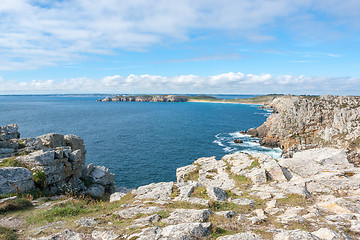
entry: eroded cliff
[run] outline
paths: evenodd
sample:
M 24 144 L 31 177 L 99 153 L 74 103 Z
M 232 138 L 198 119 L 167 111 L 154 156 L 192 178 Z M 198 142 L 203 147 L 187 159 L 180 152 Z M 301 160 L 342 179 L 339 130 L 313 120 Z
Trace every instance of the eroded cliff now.
M 318 97 L 308 96 L 284 96 L 276 98 L 270 102 L 265 104 L 265 107 L 274 109 L 273 114 L 268 118 L 266 122 L 255 130 L 253 129 L 247 131 L 251 134 L 262 138 L 261 144 L 273 147 L 278 146 L 283 149 L 285 157 L 290 157 L 297 151 L 319 147 L 331 147 L 343 149 L 347 151 L 349 160 L 358 165 L 360 162 L 360 97 L 356 96 L 322 96 Z

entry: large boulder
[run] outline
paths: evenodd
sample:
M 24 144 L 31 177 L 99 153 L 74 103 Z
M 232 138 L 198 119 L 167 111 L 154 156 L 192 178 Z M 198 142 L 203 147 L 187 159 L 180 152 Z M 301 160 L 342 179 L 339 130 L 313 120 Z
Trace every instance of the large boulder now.
M 49 134 L 42 135 L 38 137 L 43 143 L 43 145 L 47 146 L 51 148 L 61 147 L 62 146 L 66 146 L 65 140 L 63 135 L 56 133 L 47 133 Z
M 15 124 L 9 124 L 11 125 L 4 126 L 0 126 L 0 141 L 7 141 L 11 139 L 16 139 L 20 138 L 20 133 L 18 131 L 18 126 Z
M 8 167 L 6 168 L 0 168 L 0 194 L 4 194 L 18 192 L 16 191 L 23 192 L 28 191 L 34 188 L 34 185 L 33 176 L 30 170 L 20 167 Z

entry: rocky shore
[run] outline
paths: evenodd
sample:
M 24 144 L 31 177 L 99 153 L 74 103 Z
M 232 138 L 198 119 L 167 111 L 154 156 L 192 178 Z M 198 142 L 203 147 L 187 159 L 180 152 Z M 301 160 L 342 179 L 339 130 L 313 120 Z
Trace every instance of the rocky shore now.
M 249 129 L 248 134 L 262 138 L 260 144 L 272 147 L 280 147 L 283 151 L 283 157 L 290 157 L 296 152 L 303 150 L 321 147 L 332 147 L 346 150 L 349 161 L 357 165 L 360 165 L 360 97 L 356 96 L 322 96 L 318 97 L 310 96 L 280 96 L 269 102 L 264 104 L 264 107 L 274 109 L 273 114 L 269 117 L 265 123 L 256 129 Z

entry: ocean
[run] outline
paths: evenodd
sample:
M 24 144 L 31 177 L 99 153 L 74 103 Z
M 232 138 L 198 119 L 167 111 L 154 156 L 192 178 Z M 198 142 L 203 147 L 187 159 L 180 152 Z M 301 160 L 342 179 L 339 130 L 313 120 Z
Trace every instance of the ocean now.
M 268 110 L 258 109 L 258 105 L 215 103 L 163 103 L 141 102 L 96 102 L 97 98 L 102 98 L 106 96 L 0 96 L 0 126 L 14 123 L 18 124 L 21 138 L 34 137 L 51 132 L 56 132 L 62 134 L 75 134 L 84 139 L 87 152 L 86 162 L 108 167 L 115 176 L 117 186 L 133 188 L 154 182 L 171 181 L 176 181 L 176 168 L 190 164 L 198 158 L 216 156 L 219 160 L 223 155 L 239 151 L 251 153 L 258 152 L 266 153 L 276 158 L 280 157 L 281 149 L 271 149 L 259 146 L 258 139 L 240 133 L 240 131 L 260 126 L 272 112 Z M 243 95 L 220 96 L 224 98 L 245 98 Z M 232 143 L 235 138 L 241 138 L 245 143 L 239 144 Z

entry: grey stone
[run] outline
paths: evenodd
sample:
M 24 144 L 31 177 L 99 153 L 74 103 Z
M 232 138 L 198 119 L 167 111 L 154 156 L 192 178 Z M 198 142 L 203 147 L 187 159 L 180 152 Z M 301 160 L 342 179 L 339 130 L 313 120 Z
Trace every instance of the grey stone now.
M 321 239 L 326 240 L 346 240 L 341 235 L 334 231 L 328 228 L 322 228 L 318 230 L 311 233 Z
M 19 192 L 23 192 L 28 191 L 34 188 L 34 184 L 33 177 L 31 171 L 25 168 L 17 167 L 9 167 L 5 168 L 0 168 L 0 194 L 4 194 L 17 192 L 17 187 L 19 191 Z
M 219 215 L 224 217 L 228 219 L 230 219 L 234 217 L 239 215 L 239 214 L 231 210 L 230 211 L 226 211 L 214 212 L 215 215 Z
M 216 239 L 218 240 L 263 240 L 263 238 L 261 238 L 261 236 L 254 234 L 250 232 L 245 232 L 247 233 L 238 233 L 238 234 L 223 236 Z
M 126 195 L 126 193 L 116 192 L 110 195 L 110 202 L 118 201 L 121 200 L 122 197 Z
M 86 240 L 85 236 L 83 234 L 75 232 L 75 231 L 68 229 L 66 229 L 60 233 L 55 234 L 51 235 L 52 236 L 38 238 L 38 240 Z
M 254 168 L 256 169 L 252 169 L 247 175 L 246 173 L 246 177 L 250 178 L 255 185 L 261 185 L 265 183 L 266 183 L 267 179 L 265 170 L 261 168 Z
M 209 209 L 202 209 L 198 210 L 194 209 L 176 209 L 176 210 L 172 212 L 168 218 L 162 220 L 162 222 L 164 222 L 170 224 L 188 223 L 191 222 L 205 222 L 209 218 L 212 213 Z
M 119 238 L 121 236 L 115 233 L 111 230 L 107 230 L 103 231 L 96 230 L 94 231 L 93 231 L 91 235 L 94 240 L 114 240 Z
M 155 227 L 143 229 L 142 232 L 135 234 L 129 236 L 128 239 L 132 239 L 136 237 L 139 240 L 146 240 L 150 239 L 163 240 L 192 240 L 205 238 L 209 236 L 211 229 L 211 223 L 181 223 L 183 224 L 171 225 L 163 228 Z
M 41 140 L 44 143 L 42 144 L 51 148 L 61 147 L 62 146 L 66 146 L 66 141 L 65 143 L 64 135 L 63 135 L 56 133 L 47 133 L 49 134 L 42 135 L 38 137 L 37 138 Z
M 225 191 L 222 189 L 218 187 L 207 187 L 206 190 L 208 196 L 212 199 L 216 201 L 225 201 L 227 199 L 227 195 Z
M 170 196 L 172 192 L 173 182 L 162 182 L 158 183 L 154 183 L 140 187 L 132 192 L 137 195 L 135 198 L 142 199 L 149 199 L 166 200 L 170 199 Z
M 123 218 L 132 218 L 140 214 L 153 214 L 162 210 L 164 210 L 160 207 L 154 206 L 149 207 L 145 207 L 135 206 L 136 207 L 125 208 L 125 209 L 114 212 L 115 215 L 118 215 Z
M 102 185 L 98 184 L 93 184 L 87 189 L 86 194 L 90 195 L 90 196 L 99 198 L 103 196 L 105 192 L 105 188 Z
M 84 217 L 74 222 L 77 224 L 84 227 L 91 227 L 98 224 L 98 222 L 94 219 L 96 218 L 86 218 Z
M 234 199 L 228 200 L 238 205 L 249 205 L 253 207 L 255 206 L 255 204 L 254 200 L 250 199 L 240 198 L 238 198 Z
M 274 240 L 321 240 L 318 237 L 310 233 L 303 230 L 297 229 L 295 230 L 285 231 L 278 233 L 274 235 Z

